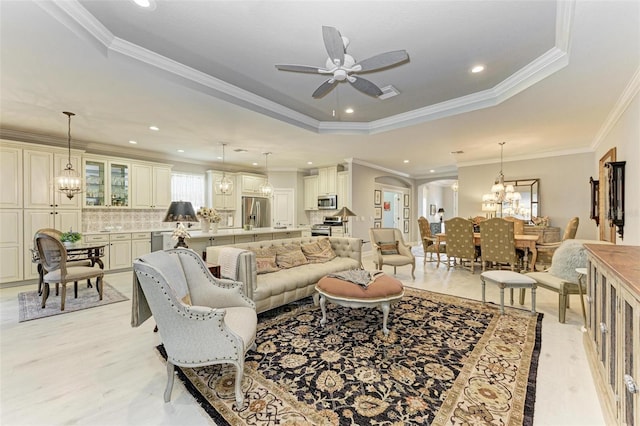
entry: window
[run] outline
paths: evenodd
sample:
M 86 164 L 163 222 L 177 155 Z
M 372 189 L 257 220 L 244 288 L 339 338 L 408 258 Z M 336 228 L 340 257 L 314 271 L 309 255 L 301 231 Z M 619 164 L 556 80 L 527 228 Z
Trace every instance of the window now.
M 171 178 L 171 197 L 172 201 L 190 201 L 195 210 L 205 205 L 205 175 L 174 172 Z

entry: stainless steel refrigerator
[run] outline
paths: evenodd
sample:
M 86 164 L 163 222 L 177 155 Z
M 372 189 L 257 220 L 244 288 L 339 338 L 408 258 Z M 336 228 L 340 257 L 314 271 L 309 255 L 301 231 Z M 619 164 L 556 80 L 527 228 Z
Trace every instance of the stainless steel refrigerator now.
M 271 227 L 270 214 L 270 206 L 268 198 L 258 197 L 242 197 L 242 223 L 243 227 L 246 225 L 250 225 L 256 228 L 267 227 Z

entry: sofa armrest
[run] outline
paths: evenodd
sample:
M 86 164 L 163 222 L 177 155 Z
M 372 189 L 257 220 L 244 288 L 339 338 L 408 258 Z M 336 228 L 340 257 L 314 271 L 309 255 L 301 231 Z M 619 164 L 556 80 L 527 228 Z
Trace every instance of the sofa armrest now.
M 257 287 L 257 274 L 255 253 L 248 251 L 241 254 L 239 258 L 238 273 L 237 281 L 243 282 L 243 292 L 249 299 L 253 300 L 253 294 Z M 219 264 L 218 260 L 221 249 L 226 246 L 210 246 L 206 248 L 207 258 L 207 262 L 213 264 Z

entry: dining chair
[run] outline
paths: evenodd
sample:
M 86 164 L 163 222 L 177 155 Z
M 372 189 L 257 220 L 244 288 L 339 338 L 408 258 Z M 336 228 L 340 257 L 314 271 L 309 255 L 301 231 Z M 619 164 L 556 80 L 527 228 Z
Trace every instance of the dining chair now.
M 395 228 L 370 228 L 369 231 L 370 240 L 373 248 L 374 264 L 377 270 L 382 270 L 383 265 L 393 266 L 395 275 L 397 266 L 412 265 L 411 275 L 415 280 L 415 258 L 411 250 L 411 246 L 406 244 L 399 229 Z
M 61 311 L 65 310 L 66 288 L 67 283 L 74 282 L 75 297 L 77 297 L 77 284 L 79 280 L 96 278 L 96 289 L 99 295 L 99 300 L 103 300 L 103 283 L 104 271 L 100 268 L 88 266 L 76 266 L 71 262 L 67 262 L 67 251 L 62 242 L 58 239 L 46 233 L 36 233 L 35 238 L 36 247 L 45 272 L 43 279 L 42 303 L 40 307 L 45 308 L 46 302 L 50 292 L 50 284 L 54 283 L 61 286 Z
M 446 241 L 447 269 L 451 267 L 451 262 L 456 265 L 456 259 L 460 259 L 460 264 L 463 265 L 464 260 L 469 261 L 471 273 L 474 273 L 475 263 L 478 253 L 474 243 L 474 237 L 473 222 L 461 217 L 455 217 L 445 221 Z
M 512 271 L 514 271 L 517 261 L 515 245 L 514 228 L 514 222 L 499 218 L 492 218 L 480 223 L 482 271 L 485 271 L 487 263 L 490 262 L 499 268 L 501 264 L 509 264 Z
M 536 265 L 549 265 L 551 264 L 554 252 L 557 250 L 564 241 L 575 238 L 579 224 L 579 217 L 573 217 L 568 223 L 565 228 L 561 241 L 549 243 L 537 243 L 536 248 L 538 253 L 536 263 Z
M 431 233 L 431 229 L 429 221 L 425 217 L 421 216 L 418 220 L 418 225 L 420 233 L 421 239 L 422 244 L 424 252 L 424 262 L 426 265 L 427 259 L 427 253 L 429 254 L 430 262 L 435 261 L 433 257 L 434 253 L 439 256 L 445 246 L 443 243 L 439 248 L 436 244 L 436 237 Z
M 511 216 L 507 216 L 502 219 L 515 223 L 514 224 L 514 235 L 521 235 L 525 234 L 525 221 L 521 219 Z M 524 250 L 516 248 L 516 253 L 518 264 L 518 266 L 521 270 L 524 266 L 524 258 L 527 254 Z

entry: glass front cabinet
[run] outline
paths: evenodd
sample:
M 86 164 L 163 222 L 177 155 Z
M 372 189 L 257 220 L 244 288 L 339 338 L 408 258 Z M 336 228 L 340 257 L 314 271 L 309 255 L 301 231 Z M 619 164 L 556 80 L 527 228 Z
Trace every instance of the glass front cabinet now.
M 640 255 L 640 247 L 636 246 L 602 245 L 587 245 L 589 258 L 588 271 L 587 299 L 589 303 L 589 314 L 584 342 L 605 418 L 606 424 L 640 426 L 640 274 L 635 266 Z
M 85 158 L 83 162 L 86 187 L 84 195 L 84 208 L 112 207 L 119 208 L 130 208 L 130 173 L 131 167 L 129 163 L 121 161 L 95 158 Z

